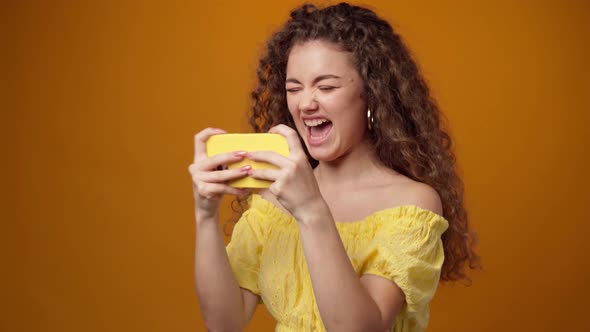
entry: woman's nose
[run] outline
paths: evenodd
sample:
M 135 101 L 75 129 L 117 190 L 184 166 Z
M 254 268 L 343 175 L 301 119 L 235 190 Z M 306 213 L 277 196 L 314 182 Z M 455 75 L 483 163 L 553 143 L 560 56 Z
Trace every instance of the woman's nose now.
M 318 106 L 317 100 L 316 100 L 314 91 L 310 91 L 312 92 L 303 92 L 301 96 L 301 98 L 299 102 L 299 107 L 300 111 L 305 112 L 313 111 L 317 110 Z

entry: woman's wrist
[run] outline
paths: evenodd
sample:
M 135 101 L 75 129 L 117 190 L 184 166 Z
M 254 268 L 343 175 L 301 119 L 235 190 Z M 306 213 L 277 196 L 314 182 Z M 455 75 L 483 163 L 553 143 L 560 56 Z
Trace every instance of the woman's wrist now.
M 302 211 L 299 216 L 296 216 L 296 219 L 300 225 L 305 226 L 313 226 L 325 223 L 333 223 L 334 221 L 330 210 L 327 204 L 323 199 L 318 199 L 320 200 L 315 200 L 306 206 Z
M 219 220 L 219 212 L 217 211 L 211 211 L 197 208 L 195 211 L 195 216 L 197 225 L 206 224 L 217 224 Z

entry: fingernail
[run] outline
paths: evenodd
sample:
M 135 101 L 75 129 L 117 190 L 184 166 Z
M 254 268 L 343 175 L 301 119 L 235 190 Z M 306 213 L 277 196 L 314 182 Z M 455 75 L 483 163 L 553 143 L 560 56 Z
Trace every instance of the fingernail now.
M 241 172 L 247 172 L 251 170 L 251 166 L 250 165 L 247 165 L 242 167 L 240 169 Z
M 246 156 L 247 152 L 245 151 L 237 151 L 232 154 L 237 157 L 242 157 Z

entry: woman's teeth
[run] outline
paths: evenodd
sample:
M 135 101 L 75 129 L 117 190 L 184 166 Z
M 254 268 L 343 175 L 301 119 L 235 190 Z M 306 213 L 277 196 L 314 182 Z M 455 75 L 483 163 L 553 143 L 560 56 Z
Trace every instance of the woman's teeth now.
M 330 121 L 326 119 L 313 119 L 311 120 L 304 120 L 305 125 L 309 127 L 313 127 L 318 126 L 324 123 Z

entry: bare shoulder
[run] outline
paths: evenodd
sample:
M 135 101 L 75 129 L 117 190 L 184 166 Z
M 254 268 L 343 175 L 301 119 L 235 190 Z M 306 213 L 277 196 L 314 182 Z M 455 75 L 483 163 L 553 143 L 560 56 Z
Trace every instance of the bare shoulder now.
M 436 190 L 427 184 L 415 181 L 411 181 L 405 185 L 404 193 L 408 204 L 415 205 L 423 209 L 429 210 L 435 213 L 442 215 L 443 212 L 441 199 L 440 196 Z
M 400 174 L 392 183 L 392 186 L 389 187 L 391 191 L 391 196 L 396 197 L 397 205 L 414 205 L 433 212 L 442 215 L 442 204 L 440 196 L 434 188 L 427 184 L 416 181 Z

